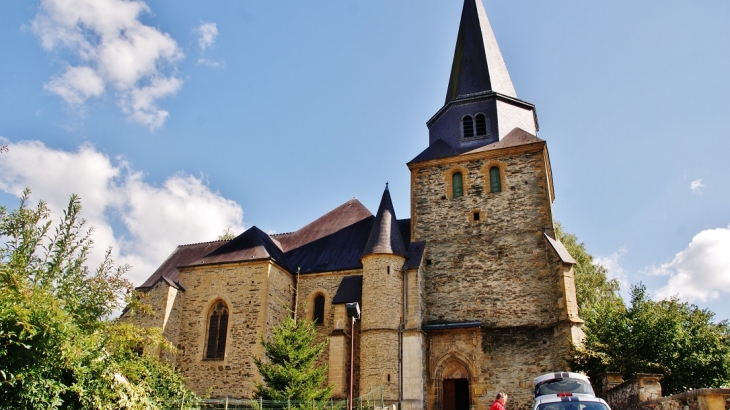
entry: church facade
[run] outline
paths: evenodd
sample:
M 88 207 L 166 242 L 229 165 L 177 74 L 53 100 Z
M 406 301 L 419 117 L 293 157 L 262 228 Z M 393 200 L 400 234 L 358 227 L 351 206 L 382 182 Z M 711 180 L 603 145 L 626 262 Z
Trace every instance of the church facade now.
M 170 358 L 187 378 L 190 389 L 217 397 L 251 397 L 255 381 L 260 381 L 253 359 L 264 356 L 260 340 L 296 308 L 297 316 L 315 321 L 321 340 L 329 340 L 321 362 L 328 364 L 328 383 L 334 387 L 335 396 L 347 397 L 350 386 L 350 349 L 354 348 L 352 385 L 355 398 L 375 391 L 388 403 L 398 403 L 403 409 L 487 409 L 498 391 L 508 393 L 511 409 L 529 409 L 532 402 L 532 379 L 542 373 L 565 370 L 564 358 L 571 342 L 580 343 L 582 322 L 578 316 L 571 256 L 555 236 L 552 209 L 554 189 L 546 142 L 537 137 L 538 124 L 534 105 L 518 99 L 480 0 L 465 0 L 445 104 L 428 122 L 429 146 L 407 164 L 411 174 L 411 217 L 397 219 L 387 185 L 375 216 L 354 198 L 293 233 L 268 235 L 254 226 L 232 240 L 179 246 L 140 288 L 155 313 L 124 318 L 146 326 L 162 327 L 164 334 L 179 350 Z M 362 314 L 351 333 L 347 304 L 358 302 Z

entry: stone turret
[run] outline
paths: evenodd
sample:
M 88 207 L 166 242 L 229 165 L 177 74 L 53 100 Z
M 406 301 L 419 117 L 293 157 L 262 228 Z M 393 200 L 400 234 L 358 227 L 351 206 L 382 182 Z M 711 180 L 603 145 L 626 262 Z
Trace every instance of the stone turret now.
M 404 267 L 407 251 L 400 233 L 389 191 L 386 186 L 368 241 L 362 256 L 363 275 L 360 363 L 360 392 L 365 395 L 372 389 L 382 389 L 384 400 L 398 400 L 400 381 L 399 354 L 399 329 L 403 320 L 403 283 Z

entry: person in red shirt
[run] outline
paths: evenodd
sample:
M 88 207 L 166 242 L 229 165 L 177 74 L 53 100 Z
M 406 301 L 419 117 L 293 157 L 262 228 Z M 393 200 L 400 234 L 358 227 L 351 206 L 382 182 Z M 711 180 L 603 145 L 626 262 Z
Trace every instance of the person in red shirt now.
M 490 406 L 489 410 L 505 410 L 505 405 L 508 398 L 507 394 L 503 392 L 499 392 L 496 397 L 494 403 Z

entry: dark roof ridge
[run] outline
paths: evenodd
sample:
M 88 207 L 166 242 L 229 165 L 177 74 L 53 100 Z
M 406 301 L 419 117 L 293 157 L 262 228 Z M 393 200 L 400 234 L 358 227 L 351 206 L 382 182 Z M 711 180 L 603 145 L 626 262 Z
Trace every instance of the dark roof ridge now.
M 211 241 L 206 241 L 183 244 L 178 245 L 178 247 L 185 247 L 203 245 L 211 244 L 220 242 L 221 243 L 229 242 L 231 240 L 215 240 Z
M 360 201 L 355 198 L 353 198 L 334 208 L 298 230 L 293 232 L 294 233 L 300 232 L 314 225 L 319 221 L 326 218 L 328 215 L 332 214 L 341 209 L 347 206 L 351 206 L 354 204 L 358 204 L 365 208 Z
M 253 226 L 235 238 L 227 242 L 193 262 L 185 266 L 234 262 L 265 259 L 271 259 L 289 271 L 280 243 L 256 226 Z
M 278 236 L 277 239 L 281 241 L 282 249 L 287 252 L 327 236 L 372 216 L 372 213 L 357 199 L 353 198 L 338 206 L 296 231 L 288 234 Z

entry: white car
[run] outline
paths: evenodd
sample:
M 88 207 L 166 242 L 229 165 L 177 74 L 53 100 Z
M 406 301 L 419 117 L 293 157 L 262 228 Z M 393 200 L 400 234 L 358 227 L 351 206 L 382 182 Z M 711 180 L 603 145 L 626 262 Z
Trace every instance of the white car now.
M 560 393 L 556 395 L 547 395 L 536 398 L 533 410 L 611 410 L 607 403 L 603 400 L 593 396 L 582 394 L 573 395 L 572 393 Z
M 570 372 L 555 372 L 542 375 L 534 379 L 534 396 L 536 400 L 542 396 L 547 396 L 556 397 L 562 393 L 571 393 L 571 397 L 586 396 L 591 397 L 595 397 L 589 378 L 582 374 Z

